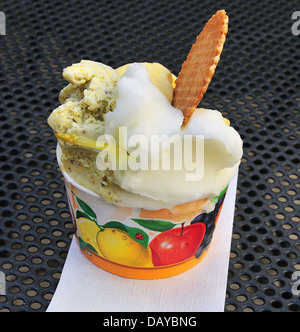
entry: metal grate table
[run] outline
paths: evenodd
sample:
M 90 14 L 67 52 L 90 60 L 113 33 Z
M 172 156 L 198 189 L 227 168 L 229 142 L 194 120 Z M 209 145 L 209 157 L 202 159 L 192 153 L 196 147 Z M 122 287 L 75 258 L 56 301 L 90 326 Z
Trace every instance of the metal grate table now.
M 6 36 L 0 36 L 0 169 L 0 276 L 6 275 L 6 295 L 0 295 L 0 312 L 45 312 L 59 281 L 73 233 L 72 223 L 67 204 L 64 187 L 55 157 L 56 140 L 46 122 L 51 110 L 57 107 L 59 90 L 66 85 L 61 76 L 62 68 L 82 59 L 89 59 L 105 63 L 115 68 L 125 63 L 137 61 L 160 62 L 177 75 L 194 39 L 210 16 L 220 9 L 226 9 L 230 19 L 230 29 L 223 53 L 215 75 L 201 103 L 203 107 L 220 110 L 240 133 L 244 141 L 244 155 L 240 169 L 227 289 L 225 311 L 241 312 L 285 311 L 300 312 L 300 302 L 296 279 L 300 277 L 300 213 L 299 151 L 300 95 L 300 37 L 296 20 L 292 20 L 292 14 L 300 8 L 299 1 L 269 0 L 228 1 L 224 1 L 166 0 L 100 0 L 63 1 L 49 0 L 1 0 L 0 9 L 6 16 Z

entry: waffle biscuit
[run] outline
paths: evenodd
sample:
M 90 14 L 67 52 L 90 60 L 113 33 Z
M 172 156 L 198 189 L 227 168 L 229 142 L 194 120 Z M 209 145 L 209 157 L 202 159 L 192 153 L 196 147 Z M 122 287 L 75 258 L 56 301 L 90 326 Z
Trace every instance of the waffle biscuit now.
M 180 72 L 176 81 L 176 86 L 174 90 L 172 105 L 182 111 L 184 115 L 183 126 L 186 124 L 203 97 L 213 76 L 222 51 L 228 29 L 228 17 L 224 10 L 220 10 L 207 22 L 204 28 L 197 38 L 190 51 L 185 62 L 183 64 Z

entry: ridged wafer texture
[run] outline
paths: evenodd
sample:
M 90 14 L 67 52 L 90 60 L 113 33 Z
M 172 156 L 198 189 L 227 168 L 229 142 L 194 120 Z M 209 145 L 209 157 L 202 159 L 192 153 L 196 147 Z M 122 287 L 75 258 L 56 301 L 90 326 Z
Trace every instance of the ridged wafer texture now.
M 221 55 L 228 30 L 228 23 L 229 19 L 224 10 L 220 10 L 208 21 L 202 31 L 198 36 L 182 66 L 181 70 L 176 81 L 176 86 L 174 90 L 172 105 L 182 111 L 184 115 L 183 126 L 187 123 L 200 102 L 210 83 Z

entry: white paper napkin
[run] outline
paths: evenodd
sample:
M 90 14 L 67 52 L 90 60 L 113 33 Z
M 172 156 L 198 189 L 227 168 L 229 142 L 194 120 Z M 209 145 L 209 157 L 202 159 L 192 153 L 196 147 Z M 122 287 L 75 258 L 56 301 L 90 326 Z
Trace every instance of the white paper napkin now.
M 229 259 L 236 194 L 237 180 L 237 174 L 230 184 L 208 254 L 197 266 L 182 274 L 170 278 L 155 280 L 137 280 L 120 277 L 106 272 L 94 265 L 82 255 L 74 237 L 72 242 L 59 284 L 48 308 L 47 312 L 220 312 L 224 311 Z

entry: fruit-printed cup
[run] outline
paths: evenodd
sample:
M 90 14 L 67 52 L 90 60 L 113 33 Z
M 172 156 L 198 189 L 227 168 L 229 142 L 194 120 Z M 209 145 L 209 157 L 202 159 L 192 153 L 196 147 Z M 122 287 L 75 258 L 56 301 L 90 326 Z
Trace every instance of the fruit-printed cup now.
M 65 182 L 68 199 L 73 221 L 76 239 L 84 256 L 97 266 L 111 273 L 124 277 L 139 279 L 159 279 L 177 275 L 193 267 L 203 259 L 207 252 L 217 222 L 221 211 L 227 188 L 211 200 L 204 199 L 190 203 L 175 206 L 173 210 L 163 209 L 154 211 L 121 207 L 106 202 L 98 195 L 75 182 L 67 173 L 62 170 Z M 214 209 L 209 213 L 203 211 L 209 207 Z

